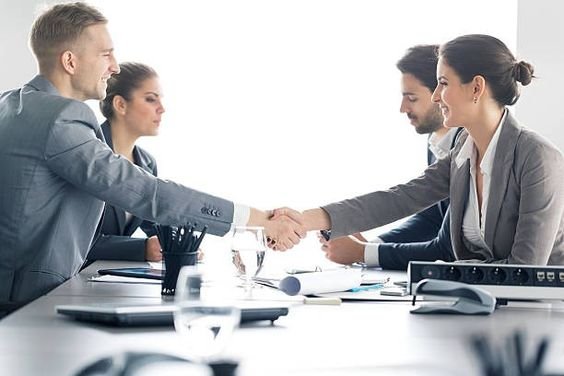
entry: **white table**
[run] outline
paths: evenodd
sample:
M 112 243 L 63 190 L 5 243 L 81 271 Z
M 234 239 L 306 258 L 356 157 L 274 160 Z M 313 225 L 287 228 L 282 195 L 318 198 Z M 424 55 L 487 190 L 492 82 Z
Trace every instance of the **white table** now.
M 375 375 L 416 375 L 478 375 L 479 371 L 473 354 L 468 345 L 468 337 L 473 334 L 487 334 L 502 341 L 516 329 L 523 329 L 533 345 L 544 335 L 550 335 L 552 341 L 546 364 L 548 371 L 564 373 L 564 309 L 550 304 L 539 303 L 525 307 L 502 307 L 489 316 L 414 315 L 409 313 L 411 306 L 406 302 L 353 302 L 335 306 L 298 305 L 292 307 L 288 316 L 280 318 L 273 327 L 264 322 L 247 325 L 237 330 L 227 350 L 227 355 L 240 360 L 239 375 Z M 75 304 L 117 301 L 131 303 L 160 301 L 160 287 L 155 285 L 107 284 L 86 282 L 98 268 L 141 265 L 132 263 L 98 262 L 51 292 L 0 321 L 0 373 L 4 375 L 72 375 L 86 364 L 104 356 L 126 350 L 145 351 L 159 351 L 183 355 L 183 340 L 172 328 L 124 329 L 74 322 L 56 314 L 53 308 L 59 304 Z

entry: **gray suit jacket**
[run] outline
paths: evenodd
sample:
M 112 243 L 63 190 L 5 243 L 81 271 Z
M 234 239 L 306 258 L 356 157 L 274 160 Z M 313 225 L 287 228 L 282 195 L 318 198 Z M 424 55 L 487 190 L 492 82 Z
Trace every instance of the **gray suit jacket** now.
M 85 103 L 60 96 L 53 85 L 42 76 L 37 76 L 23 88 L 3 93 L 0 98 L 0 302 L 23 302 L 37 297 L 55 287 L 75 274 L 83 264 L 104 208 L 104 201 L 130 212 L 137 217 L 164 224 L 197 223 L 199 228 L 208 225 L 210 234 L 223 235 L 229 230 L 233 219 L 233 203 L 156 177 L 117 155 L 107 146 L 100 128 L 92 111 Z
M 519 125 L 512 115 L 508 114 L 499 137 L 492 174 L 486 218 L 485 241 L 491 251 L 479 249 L 470 249 L 462 237 L 462 220 L 469 192 L 469 160 L 458 169 L 455 159 L 468 135 L 464 132 L 449 156 L 432 165 L 418 178 L 385 191 L 376 192 L 328 205 L 322 208 L 330 215 L 332 226 L 331 236 L 336 237 L 366 230 L 386 224 L 424 209 L 449 196 L 451 217 L 450 230 L 455 257 L 460 260 L 480 260 L 486 262 L 543 265 L 564 265 L 564 157 L 557 148 L 537 134 Z
M 132 216 L 130 221 L 126 223 L 126 213 L 123 209 L 106 204 L 103 219 L 100 225 L 100 235 L 96 241 L 91 247 L 87 256 L 88 260 L 87 265 L 96 260 L 112 260 L 145 261 L 145 246 L 146 238 L 134 238 L 130 236 L 140 227 L 146 233 L 147 237 L 156 235 L 156 231 L 153 223 L 134 216 Z M 133 151 L 133 161 L 135 165 L 157 177 L 157 164 L 155 159 L 152 155 L 142 148 L 135 145 Z M 110 123 L 106 121 L 100 126 L 107 144 L 113 150 L 113 146 Z

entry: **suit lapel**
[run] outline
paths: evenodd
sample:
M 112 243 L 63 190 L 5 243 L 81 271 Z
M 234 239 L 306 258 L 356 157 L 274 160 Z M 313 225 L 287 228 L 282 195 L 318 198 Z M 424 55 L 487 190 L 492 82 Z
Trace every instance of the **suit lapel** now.
M 125 234 L 125 211 L 122 210 L 118 208 L 109 205 L 106 207 L 110 210 L 112 210 L 117 222 L 120 234 Z
M 125 211 L 110 205 L 107 205 L 108 210 L 114 211 L 112 213 L 115 217 L 117 222 L 120 234 L 125 234 Z M 105 122 L 101 124 L 100 128 L 101 128 L 104 139 L 108 146 L 113 150 L 113 144 L 111 134 L 111 130 L 109 122 L 105 120 Z
M 500 132 L 493 165 L 489 191 L 488 206 L 486 216 L 485 241 L 493 253 L 493 240 L 496 229 L 501 208 L 508 186 L 508 182 L 514 160 L 514 152 L 519 135 L 521 131 L 515 119 L 509 112 Z
M 150 164 L 151 161 L 140 152 L 138 147 L 136 145 L 133 150 L 134 164 L 144 170 L 152 174 L 153 174 Z M 132 235 L 135 230 L 142 224 L 143 220 L 139 217 L 133 216 L 130 223 L 126 227 L 126 235 Z
M 469 160 L 467 160 L 459 167 L 456 166 L 456 162 L 453 162 L 454 170 L 452 173 L 450 191 L 450 204 L 451 208 L 450 212 L 451 218 L 451 233 L 454 250 L 458 259 L 464 258 L 463 255 L 466 251 L 462 241 L 462 226 L 463 216 L 468 198 L 469 190 L 470 168 Z
M 119 227 L 120 234 L 128 236 L 132 234 L 137 227 L 139 227 L 143 220 L 137 217 L 133 216 L 130 223 L 126 225 L 126 215 L 124 210 L 118 208 L 112 207 Z M 143 155 L 139 150 L 137 146 L 134 146 L 133 152 L 134 164 L 146 171 L 153 174 L 150 164 L 151 160 Z M 113 150 L 113 143 L 111 135 L 111 126 L 107 120 L 100 126 L 107 145 Z

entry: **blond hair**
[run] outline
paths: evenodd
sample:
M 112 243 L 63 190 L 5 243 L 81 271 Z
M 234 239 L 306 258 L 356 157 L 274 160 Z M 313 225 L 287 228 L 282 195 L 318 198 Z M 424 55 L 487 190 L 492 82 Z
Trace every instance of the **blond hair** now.
M 107 23 L 107 20 L 101 12 L 93 7 L 81 2 L 58 4 L 48 9 L 37 18 L 33 24 L 30 36 L 30 46 L 39 64 L 40 70 L 51 70 L 55 64 L 58 56 L 60 53 L 70 48 L 75 41 L 80 37 L 85 28 L 92 25 Z

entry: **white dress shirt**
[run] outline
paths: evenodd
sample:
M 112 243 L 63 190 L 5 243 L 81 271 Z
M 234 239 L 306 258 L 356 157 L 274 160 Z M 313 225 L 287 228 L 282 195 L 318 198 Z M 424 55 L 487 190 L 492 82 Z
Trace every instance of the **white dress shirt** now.
M 478 152 L 473 139 L 469 136 L 462 147 L 455 161 L 459 169 L 469 158 L 470 164 L 470 178 L 469 195 L 463 218 L 462 227 L 462 234 L 469 242 L 479 248 L 489 250 L 489 248 L 485 242 L 484 234 L 489 197 L 491 178 L 495 154 L 502 125 L 507 115 L 507 109 L 503 115 L 481 161 L 480 166 L 483 184 L 482 191 L 482 195 L 481 214 L 478 209 L 479 205 L 478 200 L 476 181 L 477 170 L 476 165 Z
M 237 204 L 234 203 L 234 207 L 233 222 L 231 226 L 231 231 L 236 226 L 245 226 L 248 222 L 250 215 L 250 207 L 248 206 Z

